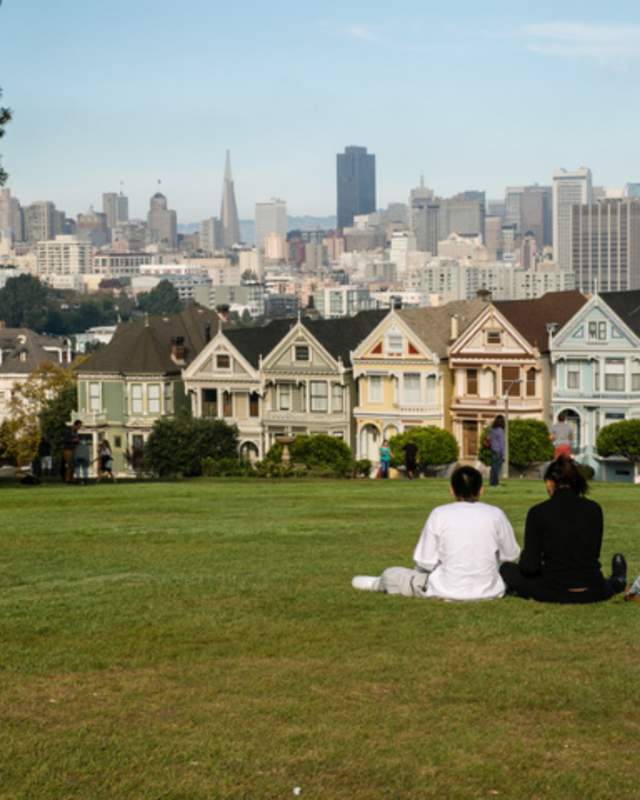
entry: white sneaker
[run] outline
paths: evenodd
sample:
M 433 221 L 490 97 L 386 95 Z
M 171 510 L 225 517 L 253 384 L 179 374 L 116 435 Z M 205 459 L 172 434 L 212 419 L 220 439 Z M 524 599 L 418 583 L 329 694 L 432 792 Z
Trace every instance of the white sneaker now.
M 352 579 L 352 588 L 365 591 L 377 591 L 378 577 L 374 576 L 358 575 Z

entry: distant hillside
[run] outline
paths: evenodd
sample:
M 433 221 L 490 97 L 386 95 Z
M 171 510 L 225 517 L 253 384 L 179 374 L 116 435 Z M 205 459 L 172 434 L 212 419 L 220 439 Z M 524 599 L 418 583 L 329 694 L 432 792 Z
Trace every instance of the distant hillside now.
M 330 230 L 336 227 L 336 216 L 318 217 L 305 215 L 303 216 L 288 216 L 288 230 L 300 230 L 304 231 L 320 229 L 323 230 Z M 240 231 L 244 243 L 250 246 L 255 245 L 255 225 L 254 220 L 240 220 Z M 178 232 L 182 234 L 190 234 L 199 231 L 200 223 L 178 224 Z

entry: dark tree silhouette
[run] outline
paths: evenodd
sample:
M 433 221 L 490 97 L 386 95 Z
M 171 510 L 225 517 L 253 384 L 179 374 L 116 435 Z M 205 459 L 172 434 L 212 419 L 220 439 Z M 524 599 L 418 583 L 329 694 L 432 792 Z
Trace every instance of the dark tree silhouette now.
M 10 108 L 0 107 L 0 139 L 6 134 L 4 129 L 6 125 L 11 119 L 11 113 Z M 4 185 L 8 178 L 8 173 L 0 166 L 0 186 Z M 0 88 L 0 99 L 2 96 L 2 91 Z M 2 4 L 2 0 L 0 0 L 0 5 Z

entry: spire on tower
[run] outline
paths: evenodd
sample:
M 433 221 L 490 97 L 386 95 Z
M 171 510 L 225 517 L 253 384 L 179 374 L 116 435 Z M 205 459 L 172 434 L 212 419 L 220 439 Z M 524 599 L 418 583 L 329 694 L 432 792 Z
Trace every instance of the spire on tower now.
M 240 228 L 231 169 L 230 151 L 228 149 L 226 155 L 223 189 L 220 219 L 223 231 L 223 240 L 225 248 L 230 248 L 240 243 Z

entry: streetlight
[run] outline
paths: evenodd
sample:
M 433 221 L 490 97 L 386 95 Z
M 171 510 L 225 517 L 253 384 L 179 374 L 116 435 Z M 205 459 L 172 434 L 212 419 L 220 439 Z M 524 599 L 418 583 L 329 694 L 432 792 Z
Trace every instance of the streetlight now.
M 505 455 L 503 467 L 503 478 L 508 480 L 509 462 L 509 393 L 513 385 L 518 385 L 522 383 L 522 379 L 514 379 L 507 384 L 504 395 L 505 417 Z

